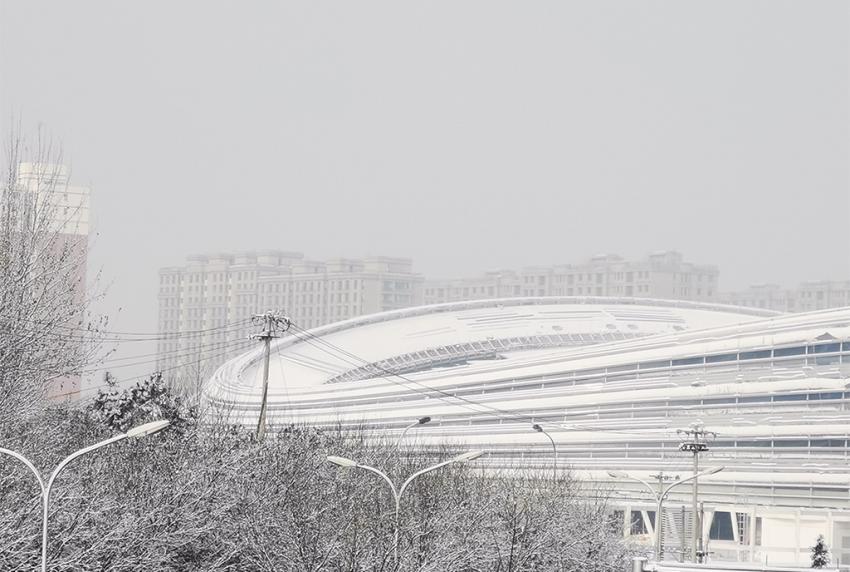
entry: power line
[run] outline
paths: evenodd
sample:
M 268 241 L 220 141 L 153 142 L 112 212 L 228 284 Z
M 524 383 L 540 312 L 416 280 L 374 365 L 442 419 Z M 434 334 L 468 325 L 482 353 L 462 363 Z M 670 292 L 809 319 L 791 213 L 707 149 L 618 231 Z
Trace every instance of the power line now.
M 313 334 L 293 323 L 292 328 L 297 332 L 342 354 L 358 361 L 363 365 L 371 366 L 381 372 L 380 377 L 390 382 L 423 395 L 427 394 L 394 381 L 391 377 L 396 377 L 418 386 L 430 392 L 438 393 L 437 398 L 448 402 L 449 399 L 454 399 L 496 414 L 501 419 L 507 419 L 532 424 L 537 423 L 542 425 L 564 429 L 564 425 L 546 421 L 542 422 L 526 415 L 512 413 L 499 408 L 477 402 L 473 400 L 447 392 L 438 388 L 434 388 L 382 367 L 376 363 L 368 361 Z M 621 434 L 634 434 L 630 431 L 619 431 L 614 429 L 583 426 L 574 424 L 570 424 L 575 430 L 590 430 Z M 352 366 L 359 365 L 346 360 L 326 350 L 322 350 L 330 355 L 339 359 Z M 461 406 L 476 413 L 483 413 L 487 411 Z M 298 338 L 313 346 L 318 347 L 308 339 Z
M 64 339 L 77 339 L 81 341 L 145 342 L 160 341 L 192 337 L 203 336 L 212 332 L 226 330 L 233 330 L 248 326 L 250 319 L 244 319 L 204 329 L 177 331 L 166 331 L 154 333 L 146 332 L 126 332 L 77 327 L 24 318 L 17 318 L 17 320 L 28 322 L 36 326 L 64 330 L 69 333 L 33 330 L 26 330 L 31 333 L 56 337 Z M 11 324 L 11 320 L 6 323 Z
M 189 351 L 196 350 L 200 348 L 214 347 L 219 345 L 231 343 L 235 341 L 243 341 L 249 339 L 246 337 L 241 339 L 211 342 L 204 344 L 179 348 L 177 349 L 161 352 L 157 352 L 145 354 L 140 354 L 110 359 L 106 359 L 100 362 L 100 365 L 133 359 L 148 357 L 156 357 L 158 362 L 163 357 L 173 357 L 174 355 Z
M 123 384 L 147 378 L 158 373 L 164 373 L 181 369 L 190 366 L 199 362 L 206 362 L 217 358 L 226 357 L 231 354 L 236 347 L 232 347 L 226 351 L 204 357 L 199 360 L 194 358 L 190 361 L 184 362 L 167 368 L 163 368 L 149 373 L 128 378 L 117 383 Z M 105 382 L 84 389 L 53 395 L 52 397 L 57 398 L 70 395 L 77 395 L 101 389 L 110 385 L 109 383 Z M 238 342 L 245 348 L 250 344 L 250 340 L 246 340 Z M 60 376 L 55 376 L 53 379 Z
M 79 375 L 95 373 L 106 370 L 135 366 L 146 365 L 156 365 L 160 360 L 147 360 L 136 362 L 105 367 L 102 365 L 92 368 L 58 373 L 53 371 L 37 368 L 32 368 L 27 371 L 56 374 L 51 379 L 64 376 Z M 197 347 L 180 350 L 180 353 L 171 356 L 172 358 L 193 357 L 206 352 L 199 352 L 198 349 L 203 346 L 195 346 Z M 223 345 L 217 344 L 209 344 L 209 346 L 220 346 L 218 347 L 212 347 L 207 351 L 212 351 L 222 348 L 227 348 L 231 350 L 247 342 L 247 340 L 234 340 Z
M 240 345 L 247 340 L 234 340 L 232 341 L 223 343 L 219 342 L 196 346 L 179 350 L 172 353 L 160 354 L 160 355 L 172 358 L 189 357 L 197 355 L 201 347 L 209 347 L 211 352 L 217 349 L 232 348 Z M 160 363 L 161 359 L 155 359 L 116 365 L 112 365 L 104 368 L 102 363 L 100 367 L 83 372 L 86 373 L 92 373 L 106 369 L 117 369 L 134 366 Z M 125 359 L 133 359 L 131 358 L 118 358 L 114 361 Z M 147 354 L 151 356 L 158 354 Z

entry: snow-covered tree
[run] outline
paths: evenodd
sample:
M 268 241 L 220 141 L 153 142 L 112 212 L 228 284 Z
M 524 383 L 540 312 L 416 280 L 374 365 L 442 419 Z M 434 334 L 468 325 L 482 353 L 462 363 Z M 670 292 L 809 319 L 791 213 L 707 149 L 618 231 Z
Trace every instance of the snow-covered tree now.
M 108 373 L 106 383 L 109 389 L 99 391 L 89 407 L 89 410 L 95 419 L 111 430 L 123 432 L 132 427 L 152 420 L 165 419 L 170 420 L 173 428 L 182 429 L 195 422 L 197 415 L 195 408 L 187 406 L 181 398 L 174 395 L 165 382 L 161 373 L 155 373 L 130 388 L 121 390 L 117 388 L 117 382 Z
M 812 568 L 823 568 L 830 564 L 830 557 L 828 548 L 826 545 L 824 535 L 820 535 L 817 537 L 816 544 L 811 549 Z

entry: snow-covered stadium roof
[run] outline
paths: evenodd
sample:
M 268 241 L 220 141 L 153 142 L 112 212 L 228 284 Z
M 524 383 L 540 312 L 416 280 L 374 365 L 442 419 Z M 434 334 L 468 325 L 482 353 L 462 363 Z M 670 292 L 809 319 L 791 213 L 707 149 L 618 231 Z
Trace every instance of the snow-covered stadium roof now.
M 746 485 L 750 502 L 849 509 L 846 463 L 850 424 L 850 308 L 799 314 L 783 314 L 707 304 L 627 299 L 530 298 L 441 305 L 377 314 L 308 331 L 293 328 L 288 336 L 273 342 L 268 415 L 272 426 L 295 422 L 327 426 L 365 423 L 392 436 L 419 417 L 429 415 L 434 421 L 415 432 L 418 445 L 426 446 L 449 440 L 487 449 L 491 462 L 544 466 L 552 461 L 550 443 L 529 428 L 533 422 L 542 425 L 558 445 L 560 462 L 596 479 L 615 469 L 646 476 L 657 469 L 687 471 L 690 456 L 679 451 L 677 431 L 698 420 L 717 435 L 703 463 L 723 464 L 727 470 L 707 479 L 706 495 L 727 503 Z M 226 363 L 204 387 L 207 404 L 248 424 L 256 424 L 261 394 L 261 350 L 257 349 Z
M 778 314 L 770 311 L 739 308 L 715 304 L 630 298 L 547 297 L 543 298 L 516 298 L 432 305 L 381 313 L 353 319 L 310 330 L 309 334 L 298 330 L 297 323 L 289 335 L 274 342 L 269 388 L 273 400 L 299 388 L 374 378 L 385 369 L 404 374 L 472 358 L 490 357 L 546 348 L 574 347 L 633 339 L 646 336 L 740 323 Z M 221 398 L 247 401 L 260 399 L 262 382 L 261 351 L 254 350 L 227 363 L 215 376 L 209 390 Z M 333 351 L 331 345 L 345 351 Z

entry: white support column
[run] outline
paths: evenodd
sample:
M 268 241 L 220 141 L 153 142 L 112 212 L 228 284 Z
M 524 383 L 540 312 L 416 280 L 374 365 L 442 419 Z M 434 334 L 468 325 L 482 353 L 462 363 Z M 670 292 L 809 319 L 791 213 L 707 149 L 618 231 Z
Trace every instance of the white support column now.
M 712 508 L 704 509 L 704 504 L 700 502 L 700 507 L 703 511 L 701 523 L 701 529 L 703 550 L 707 550 L 707 548 L 710 543 L 709 535 L 713 520 L 716 510 Z M 729 514 L 734 515 L 734 512 Z M 736 524 L 732 525 L 736 527 Z
M 756 547 L 755 542 L 756 538 L 757 516 L 758 505 L 754 505 L 749 509 L 750 518 L 749 535 L 748 533 L 749 551 L 750 555 L 749 559 L 750 563 L 755 561 L 755 553 Z
M 795 563 L 800 563 L 800 526 L 801 512 L 799 508 L 795 512 L 795 558 L 794 556 Z
M 649 510 L 641 510 L 641 516 L 644 522 L 645 527 L 650 535 L 654 536 L 655 532 L 655 526 L 649 517 Z M 657 520 L 657 514 L 656 517 Z
M 830 552 L 834 553 L 836 552 L 835 547 L 834 522 L 834 518 L 833 513 L 830 509 L 826 516 L 826 531 L 825 538 L 827 545 L 830 549 Z

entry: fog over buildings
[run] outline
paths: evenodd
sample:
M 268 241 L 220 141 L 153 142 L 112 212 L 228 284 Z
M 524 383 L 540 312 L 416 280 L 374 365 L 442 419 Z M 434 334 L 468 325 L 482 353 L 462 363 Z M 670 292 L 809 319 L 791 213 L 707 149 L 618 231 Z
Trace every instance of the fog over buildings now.
M 384 435 L 402 435 L 416 415 L 433 415 L 432 438 L 473 437 L 495 458 L 548 468 L 550 441 L 539 438 L 544 423 L 566 449 L 559 466 L 572 465 L 592 481 L 617 485 L 613 516 L 625 535 L 649 539 L 656 513 L 620 469 L 654 480 L 660 467 L 685 474 L 681 428 L 718 433 L 712 464 L 724 463 L 724 475 L 705 480 L 708 516 L 660 514 L 658 520 L 685 553 L 686 536 L 713 541 L 717 559 L 806 561 L 809 537 L 824 530 L 838 557 L 850 559 L 850 485 L 846 480 L 850 348 L 850 3 L 837 1 L 613 2 L 458 2 L 256 3 L 0 0 L 0 138 L 18 134 L 57 144 L 56 189 L 46 200 L 57 209 L 59 234 L 78 242 L 95 314 L 108 314 L 107 360 L 58 379 L 77 399 L 104 386 L 107 369 L 124 385 L 159 370 L 212 411 L 235 411 L 245 427 L 276 430 L 291 422 L 352 423 L 367 414 Z M 23 158 L 13 190 L 31 192 L 39 170 Z M 255 313 L 274 309 L 293 319 L 267 315 L 264 345 L 257 343 Z M 89 340 L 89 315 L 67 329 Z M 272 324 L 287 324 L 290 335 L 273 341 Z
M 197 252 L 279 249 L 306 252 L 319 259 L 384 255 L 409 257 L 426 277 L 471 277 L 493 269 L 569 263 L 610 251 L 634 260 L 652 251 L 674 249 L 722 269 L 721 289 L 737 291 L 757 282 L 791 287 L 804 280 L 847 279 L 850 275 L 848 172 L 848 5 L 842 2 L 788 3 L 728 2 L 706 6 L 652 2 L 536 4 L 473 2 L 418 6 L 381 2 L 321 6 L 307 3 L 236 7 L 198 2 L 167 4 L 0 2 L 0 120 L 5 133 L 18 115 L 27 127 L 41 122 L 64 144 L 75 182 L 92 186 L 93 267 L 103 267 L 113 326 L 134 331 L 156 330 L 157 270 Z

